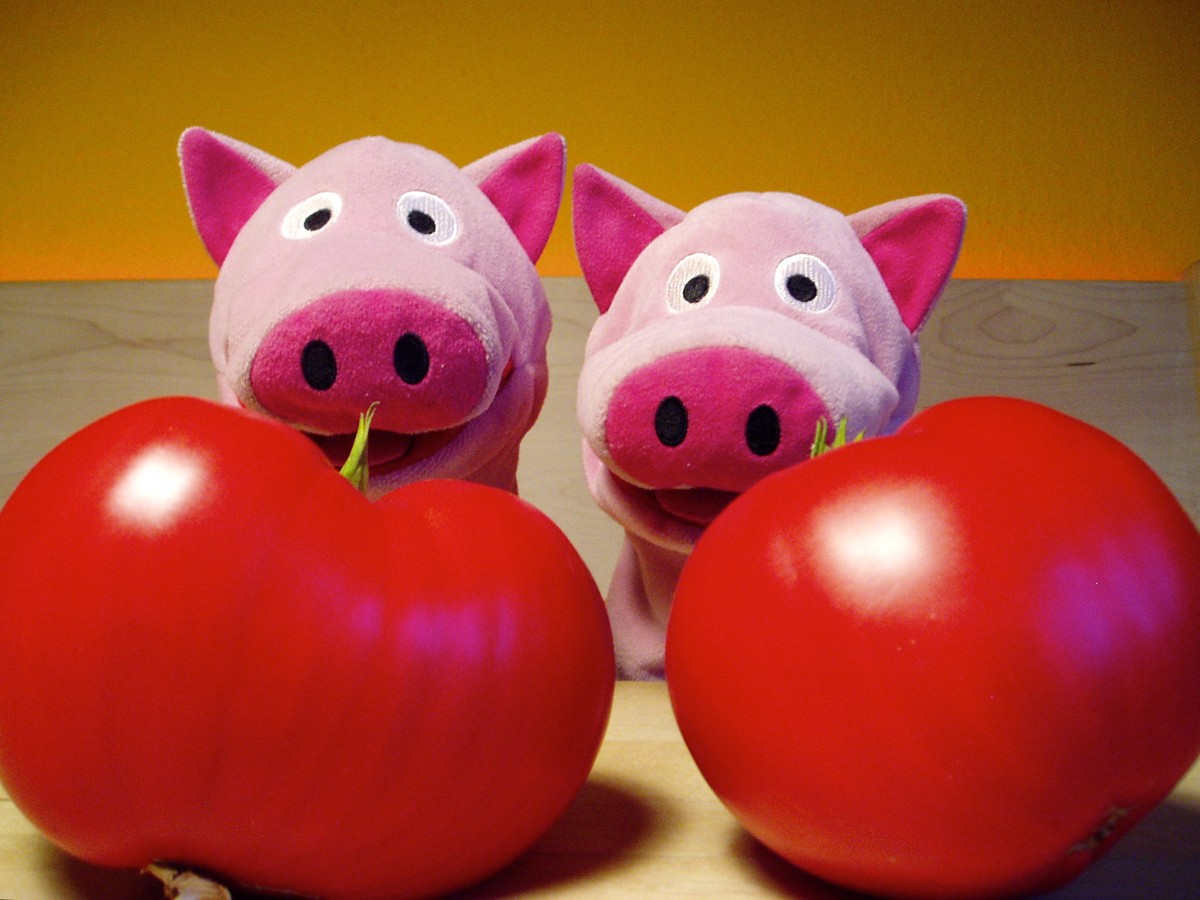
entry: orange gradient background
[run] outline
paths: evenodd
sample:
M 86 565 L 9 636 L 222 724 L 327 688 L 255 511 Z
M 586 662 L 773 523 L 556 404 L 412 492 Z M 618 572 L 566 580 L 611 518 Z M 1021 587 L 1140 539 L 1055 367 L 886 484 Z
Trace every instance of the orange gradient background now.
M 736 190 L 788 190 L 848 212 L 908 194 L 951 192 L 971 209 L 967 239 L 956 275 L 967 277 L 1175 280 L 1200 257 L 1200 4 L 1193 2 L 865 2 L 744 2 L 532 3 L 393 2 L 81 3 L 0 4 L 5 37 L 0 146 L 0 280 L 193 278 L 216 273 L 190 225 L 175 154 L 179 133 L 195 123 L 236 137 L 296 164 L 346 140 L 374 133 L 426 145 L 463 164 L 509 143 L 553 129 L 567 136 L 570 163 L 591 162 L 682 208 Z M 566 206 L 539 267 L 544 275 L 578 275 Z

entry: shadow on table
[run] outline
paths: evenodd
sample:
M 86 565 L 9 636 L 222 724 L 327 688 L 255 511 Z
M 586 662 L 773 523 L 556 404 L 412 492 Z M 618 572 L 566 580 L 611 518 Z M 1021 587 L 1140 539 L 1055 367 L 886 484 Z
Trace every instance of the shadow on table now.
M 672 816 L 661 797 L 651 804 L 643 787 L 627 788 L 616 780 L 590 779 L 565 813 L 527 853 L 491 879 L 453 896 L 462 900 L 492 900 L 573 884 L 628 864 L 673 826 Z M 1152 812 L 1107 854 L 1064 889 L 1036 896 L 1042 900 L 1192 900 L 1200 895 L 1200 808 L 1185 801 L 1169 800 Z M 734 827 L 727 852 L 751 871 L 765 894 L 807 900 L 861 900 L 866 896 L 836 887 L 793 867 L 744 831 Z M 70 896 L 90 900 L 158 900 L 163 894 L 155 881 L 132 870 L 112 870 L 81 863 L 45 843 L 47 862 L 71 888 Z M 250 895 L 236 893 L 237 900 L 250 900 Z
M 602 870 L 618 867 L 669 824 L 644 796 L 644 790 L 627 789 L 614 780 L 590 779 L 561 817 L 530 850 L 504 870 L 479 885 L 454 895 L 461 900 L 512 897 L 536 890 L 585 879 Z M 78 861 L 45 842 L 46 863 L 70 889 L 70 896 L 84 900 L 161 900 L 163 892 L 157 881 L 130 869 L 108 869 Z M 235 900 L 249 900 L 260 895 L 234 891 Z
M 1076 880 L 1056 891 L 1038 895 L 1041 900 L 1192 900 L 1200 896 L 1200 806 L 1197 801 L 1185 799 L 1168 799 L 1152 811 L 1102 857 L 1080 875 Z
M 70 897 L 82 900 L 162 900 L 163 894 L 161 883 L 135 869 L 115 869 L 89 864 L 68 855 L 46 841 L 45 846 L 47 868 L 56 872 L 63 883 L 70 886 Z
M 529 851 L 500 873 L 477 886 L 453 895 L 458 900 L 511 897 L 585 880 L 603 871 L 619 868 L 671 827 L 670 814 L 662 814 L 667 801 L 659 797 L 655 804 L 645 797 L 645 787 L 627 788 L 616 780 L 590 778 L 565 813 Z
M 1180 900 L 1196 900 L 1200 895 L 1200 807 L 1185 801 L 1169 799 L 1156 808 L 1106 854 L 1069 884 L 1055 891 L 1033 895 L 1029 900 Z M 851 900 L 868 896 L 831 885 L 794 867 L 743 830 L 738 829 L 731 841 L 729 852 L 752 870 L 771 893 L 800 900 Z
M 739 828 L 732 839 L 729 852 L 755 874 L 758 881 L 764 885 L 764 896 L 773 895 L 796 898 L 800 900 L 850 900 L 869 896 L 838 887 L 815 877 L 794 866 L 775 853 L 745 831 Z

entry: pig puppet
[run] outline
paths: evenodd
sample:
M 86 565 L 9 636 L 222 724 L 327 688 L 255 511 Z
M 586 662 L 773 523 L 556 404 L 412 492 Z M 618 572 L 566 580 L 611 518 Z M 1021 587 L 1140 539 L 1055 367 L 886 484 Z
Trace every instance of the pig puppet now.
M 741 193 L 718 197 L 685 213 L 594 167 L 585 164 L 575 169 L 573 212 L 576 248 L 585 278 L 601 313 L 589 336 L 576 400 L 587 483 L 595 501 L 627 531 L 607 598 L 622 678 L 663 678 L 665 630 L 673 593 L 685 561 L 706 526 L 732 499 L 772 471 L 808 460 L 818 419 L 834 425 L 845 417 L 850 433 L 881 434 L 896 429 L 914 410 L 920 376 L 916 335 L 942 291 L 957 259 L 965 225 L 965 207 L 951 195 L 932 195 L 899 200 L 847 216 L 803 197 L 784 193 Z
M 546 345 L 551 325 L 547 301 L 534 266 L 554 225 L 562 194 L 566 151 L 561 137 L 552 133 L 497 151 L 461 169 L 431 150 L 374 136 L 339 145 L 298 169 L 238 140 L 195 127 L 180 138 L 179 154 L 193 223 L 218 268 L 208 336 L 221 400 L 283 421 L 311 436 L 335 464 L 345 460 L 360 414 L 377 401 L 368 450 L 371 497 L 416 479 L 443 477 L 471 480 L 515 491 L 519 443 L 540 411 L 547 385 Z

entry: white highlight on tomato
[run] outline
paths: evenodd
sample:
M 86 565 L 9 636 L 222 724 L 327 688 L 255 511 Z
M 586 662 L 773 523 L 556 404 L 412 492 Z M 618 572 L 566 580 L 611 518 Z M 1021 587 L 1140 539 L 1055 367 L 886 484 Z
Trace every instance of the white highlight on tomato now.
M 913 596 L 911 584 L 938 583 L 937 573 L 951 563 L 958 551 L 953 527 L 945 518 L 944 506 L 924 487 L 910 486 L 879 491 L 865 491 L 843 498 L 825 508 L 817 539 L 830 551 L 829 558 L 836 560 L 835 570 L 823 574 L 849 589 L 843 596 L 852 597 L 855 608 L 862 612 L 897 613 L 897 598 Z M 952 598 L 926 596 L 924 609 L 911 612 L 929 613 Z
M 197 459 L 174 448 L 151 448 L 136 457 L 115 485 L 110 496 L 110 509 L 116 516 L 130 523 L 157 530 L 168 527 L 189 504 L 201 482 L 202 468 Z
M 842 564 L 853 571 L 868 565 L 881 575 L 889 574 L 893 576 L 909 571 L 922 557 L 923 543 L 914 531 L 911 516 L 904 511 L 886 506 L 868 511 L 866 520 L 857 522 L 851 527 L 844 526 L 830 537 Z

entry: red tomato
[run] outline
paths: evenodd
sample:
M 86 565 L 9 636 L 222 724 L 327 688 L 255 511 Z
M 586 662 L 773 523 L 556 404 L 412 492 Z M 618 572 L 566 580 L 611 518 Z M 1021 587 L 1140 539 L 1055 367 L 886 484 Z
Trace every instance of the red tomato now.
M 370 503 L 332 469 L 316 446 L 288 428 L 199 400 L 176 398 L 142 402 L 103 419 L 64 441 L 30 472 L 0 514 L 0 773 L 13 800 L 50 839 L 75 856 L 107 866 L 139 866 L 156 859 L 185 862 L 244 884 L 343 898 L 394 897 L 445 891 L 490 875 L 528 848 L 562 812 L 589 774 L 607 721 L 615 679 L 611 640 L 601 599 L 583 562 L 551 520 L 511 494 L 473 484 L 424 481 Z
M 995 896 L 1055 886 L 1072 878 L 1170 792 L 1200 751 L 1200 537 L 1188 516 L 1153 472 L 1120 443 L 1084 423 L 1029 402 L 975 397 L 943 404 L 913 418 L 897 435 L 854 444 L 766 479 L 729 507 L 702 537 L 681 578 L 667 634 L 666 665 L 670 694 L 684 738 L 710 786 L 748 830 L 780 855 L 817 876 L 860 890 L 895 896 Z

